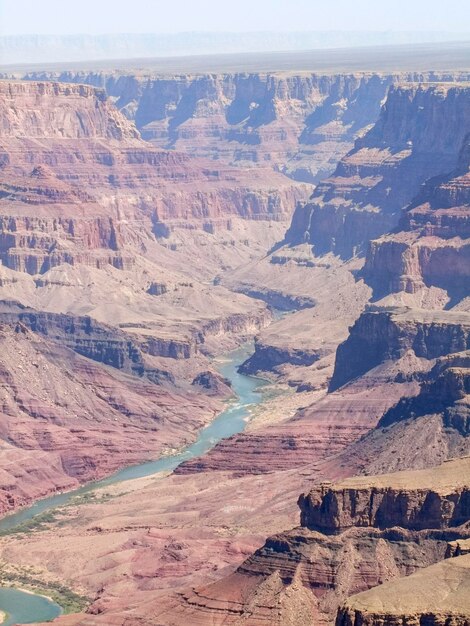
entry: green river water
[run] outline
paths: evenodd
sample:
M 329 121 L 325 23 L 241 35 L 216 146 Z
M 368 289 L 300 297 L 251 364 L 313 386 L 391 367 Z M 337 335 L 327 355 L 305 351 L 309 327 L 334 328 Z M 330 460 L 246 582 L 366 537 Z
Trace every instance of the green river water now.
M 267 383 L 261 379 L 241 374 L 237 371 L 239 366 L 253 351 L 252 344 L 238 349 L 230 353 L 219 363 L 217 368 L 220 373 L 231 381 L 236 400 L 229 403 L 226 409 L 216 417 L 214 421 L 200 432 L 196 441 L 180 453 L 153 461 L 125 468 L 107 478 L 87 485 L 73 491 L 52 496 L 39 501 L 31 506 L 0 520 L 0 531 L 14 531 L 15 527 L 39 514 L 66 504 L 78 495 L 90 492 L 98 488 L 133 479 L 173 470 L 180 464 L 189 459 L 200 456 L 209 450 L 220 440 L 244 430 L 252 409 L 262 401 L 262 389 Z M 8 613 L 8 618 L 1 626 L 10 626 L 54 619 L 61 613 L 61 607 L 45 597 L 24 592 L 15 588 L 0 587 L 0 609 Z

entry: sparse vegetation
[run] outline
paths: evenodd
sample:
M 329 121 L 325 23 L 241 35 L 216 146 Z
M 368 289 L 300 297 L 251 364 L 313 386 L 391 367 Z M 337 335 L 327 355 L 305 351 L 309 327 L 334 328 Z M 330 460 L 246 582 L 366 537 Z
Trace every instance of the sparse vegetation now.
M 46 596 L 61 606 L 65 614 L 77 613 L 85 609 L 90 604 L 91 599 L 83 595 L 78 594 L 62 583 L 54 581 L 47 582 L 38 577 L 33 567 L 8 569 L 2 567 L 0 573 L 2 586 L 9 586 L 26 590 L 38 594 Z
M 58 527 L 63 526 L 69 522 L 70 518 L 67 513 L 68 507 L 80 506 L 91 503 L 101 504 L 119 496 L 125 494 L 119 493 L 117 494 L 105 493 L 98 495 L 95 491 L 90 491 L 73 497 L 69 502 L 60 507 L 45 511 L 36 515 L 32 518 L 8 529 L 0 530 L 0 537 L 4 536 L 24 533 L 39 532 L 47 529 L 53 524 Z
M 31 532 L 44 530 L 51 524 L 57 522 L 61 513 L 59 509 L 55 509 L 50 511 L 46 511 L 37 515 L 30 519 L 25 521 L 18 525 L 8 529 L 0 530 L 0 537 L 8 535 L 24 533 L 31 533 Z

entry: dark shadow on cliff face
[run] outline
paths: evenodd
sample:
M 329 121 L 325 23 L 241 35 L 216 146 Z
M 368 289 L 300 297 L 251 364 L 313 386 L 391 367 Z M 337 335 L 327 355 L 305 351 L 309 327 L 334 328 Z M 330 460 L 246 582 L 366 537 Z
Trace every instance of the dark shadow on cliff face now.
M 442 414 L 444 427 L 456 429 L 463 436 L 470 436 L 470 352 L 467 351 L 439 360 L 426 376 L 426 380 L 422 383 L 420 392 L 414 397 L 401 399 L 398 403 L 387 411 L 379 421 L 377 428 L 383 428 L 408 419 L 417 419 L 426 415 Z

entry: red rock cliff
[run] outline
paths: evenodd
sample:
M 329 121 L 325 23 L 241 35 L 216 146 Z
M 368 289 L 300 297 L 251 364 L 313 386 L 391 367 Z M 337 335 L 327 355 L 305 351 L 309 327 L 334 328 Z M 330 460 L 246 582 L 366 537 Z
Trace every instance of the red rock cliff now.
M 309 203 L 297 208 L 285 240 L 292 244 L 310 242 L 316 254 L 320 255 L 331 251 L 345 258 L 366 250 L 369 241 L 397 225 L 403 208 L 409 204 L 419 191 L 422 184 L 431 177 L 451 171 L 456 165 L 463 141 L 470 128 L 469 109 L 470 90 L 462 85 L 441 84 L 437 85 L 404 85 L 392 86 L 377 122 L 365 136 L 357 140 L 354 149 L 340 161 L 333 176 L 318 185 Z

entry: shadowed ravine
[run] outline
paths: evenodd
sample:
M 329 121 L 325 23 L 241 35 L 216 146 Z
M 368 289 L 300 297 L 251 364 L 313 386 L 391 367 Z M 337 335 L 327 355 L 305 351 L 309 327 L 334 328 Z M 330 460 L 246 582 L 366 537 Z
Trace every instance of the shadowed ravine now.
M 46 498 L 37 502 L 33 505 L 0 520 L 0 532 L 13 532 L 18 527 L 37 515 L 68 503 L 75 497 L 109 485 L 133 479 L 173 470 L 184 461 L 200 456 L 209 450 L 222 439 L 243 431 L 254 406 L 262 401 L 261 389 L 268 383 L 261 379 L 237 373 L 238 367 L 253 351 L 253 344 L 247 344 L 220 359 L 217 369 L 225 377 L 230 380 L 236 397 L 216 419 L 199 433 L 197 440 L 179 454 L 164 457 L 157 460 L 125 468 L 105 479 L 88 484 L 78 489 Z M 0 609 L 8 612 L 8 620 L 3 624 L 28 623 L 38 620 L 39 612 L 42 621 L 54 618 L 60 613 L 58 605 L 42 597 L 24 593 L 12 588 L 0 588 Z M 18 612 L 13 612 L 16 605 Z

